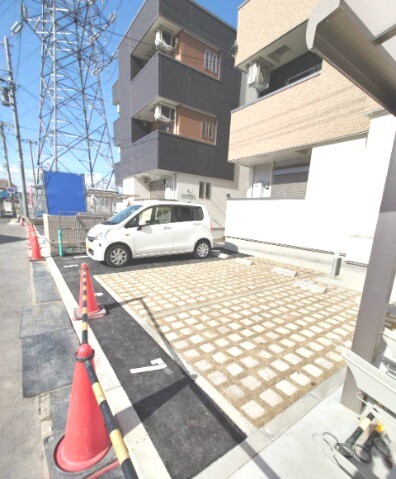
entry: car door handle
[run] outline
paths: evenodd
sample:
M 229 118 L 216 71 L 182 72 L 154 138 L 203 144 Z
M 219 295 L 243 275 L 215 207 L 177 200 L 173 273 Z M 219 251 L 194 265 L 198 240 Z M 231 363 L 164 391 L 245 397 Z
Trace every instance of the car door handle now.
M 165 230 L 169 230 L 172 228 L 169 226 L 164 226 L 163 230 L 164 229 Z
M 198 226 L 202 223 L 198 222 L 195 222 L 194 225 L 196 226 Z

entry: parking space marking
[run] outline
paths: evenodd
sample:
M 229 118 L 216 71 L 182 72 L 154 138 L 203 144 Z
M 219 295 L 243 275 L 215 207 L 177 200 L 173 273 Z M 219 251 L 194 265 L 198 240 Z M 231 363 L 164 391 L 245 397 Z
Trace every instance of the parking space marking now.
M 166 363 L 160 358 L 151 361 L 151 366 L 147 366 L 143 367 L 130 369 L 130 373 L 133 374 L 141 373 L 143 372 L 147 372 L 164 369 L 167 367 Z

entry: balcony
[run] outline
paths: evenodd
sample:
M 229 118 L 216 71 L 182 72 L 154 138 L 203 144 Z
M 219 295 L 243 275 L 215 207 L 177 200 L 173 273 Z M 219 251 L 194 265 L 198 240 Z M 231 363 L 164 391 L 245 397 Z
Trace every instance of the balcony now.
M 297 27 L 307 20 L 313 7 L 317 4 L 317 0 L 293 0 L 286 3 L 278 0 L 267 0 L 264 8 L 261 0 L 249 0 L 240 7 L 238 14 L 238 24 L 237 39 L 238 49 L 235 64 L 240 67 L 264 48 L 271 45 L 273 52 L 282 45 L 276 45 L 277 40 L 284 35 Z
M 115 165 L 115 172 L 117 181 L 120 182 L 125 178 L 144 173 L 156 169 L 207 176 L 218 178 L 229 179 L 233 179 L 233 166 L 217 161 L 217 147 L 160 131 L 156 131 L 147 135 L 125 148 L 125 152 L 122 155 L 125 159 Z
M 365 134 L 369 128 L 369 119 L 364 113 L 375 107 L 376 103 L 328 64 L 324 62 L 321 73 L 316 73 L 293 84 L 271 93 L 246 106 L 232 111 L 230 142 L 229 161 L 236 161 L 256 156 L 268 155 L 284 150 L 297 149 L 336 140 L 341 138 Z
M 163 97 L 179 104 L 184 104 L 205 112 L 216 115 L 219 104 L 219 95 L 221 86 L 219 82 L 161 53 L 157 53 L 144 67 L 139 73 L 131 82 L 130 86 L 131 104 L 131 117 L 138 117 L 138 113 L 147 105 L 158 97 Z

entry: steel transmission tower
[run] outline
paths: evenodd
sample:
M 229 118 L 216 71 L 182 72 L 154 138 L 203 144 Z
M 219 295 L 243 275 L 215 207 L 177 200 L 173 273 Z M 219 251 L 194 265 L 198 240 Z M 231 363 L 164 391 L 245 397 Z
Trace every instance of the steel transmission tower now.
M 29 0 L 29 15 L 26 8 L 22 6 L 22 21 L 30 26 L 41 39 L 41 73 L 39 118 L 38 163 L 41 170 L 58 170 L 86 174 L 86 185 L 92 188 L 108 187 L 112 179 L 114 162 L 110 135 L 107 122 L 100 77 L 100 72 L 116 57 L 108 54 L 105 42 L 106 31 L 115 20 L 115 11 L 107 19 L 100 5 L 94 0 Z M 40 12 L 34 15 L 31 9 L 40 7 Z

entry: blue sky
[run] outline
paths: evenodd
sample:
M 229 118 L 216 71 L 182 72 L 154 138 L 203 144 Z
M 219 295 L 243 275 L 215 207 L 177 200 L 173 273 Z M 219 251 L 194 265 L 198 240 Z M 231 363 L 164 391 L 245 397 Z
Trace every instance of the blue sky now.
M 4 36 L 8 36 L 10 41 L 12 58 L 16 81 L 18 85 L 17 99 L 21 128 L 21 135 L 23 139 L 37 140 L 38 132 L 38 122 L 40 63 L 40 41 L 28 28 L 24 28 L 22 35 L 12 37 L 10 28 L 19 17 L 20 0 L 0 0 L 0 41 L 3 41 Z M 108 0 L 106 9 L 109 13 L 119 5 L 114 31 L 118 35 L 113 35 L 109 40 L 109 53 L 116 51 L 120 38 L 119 34 L 125 34 L 126 30 L 144 1 L 142 0 Z M 237 23 L 237 7 L 243 0 L 197 0 L 197 3 L 235 27 Z M 117 78 L 117 61 L 114 61 L 108 70 L 104 70 L 101 77 L 109 125 L 112 135 L 112 123 L 117 117 L 116 109 L 111 102 L 111 87 Z M 19 165 L 16 148 L 16 142 L 12 127 L 6 131 L 9 159 L 14 183 L 20 185 Z M 32 172 L 29 146 L 25 143 L 23 145 L 24 151 L 25 171 L 28 189 L 32 183 Z M 12 124 L 12 110 L 0 105 L 0 120 Z M 30 14 L 37 11 L 39 1 L 25 0 Z M 3 167 L 3 152 L 0 147 L 0 178 L 6 178 L 6 173 Z M 0 44 L 0 68 L 4 69 L 6 65 L 5 61 L 4 48 Z M 0 78 L 6 72 L 0 71 Z M 115 151 L 115 161 L 119 160 Z M 98 4 L 103 0 L 97 0 Z

